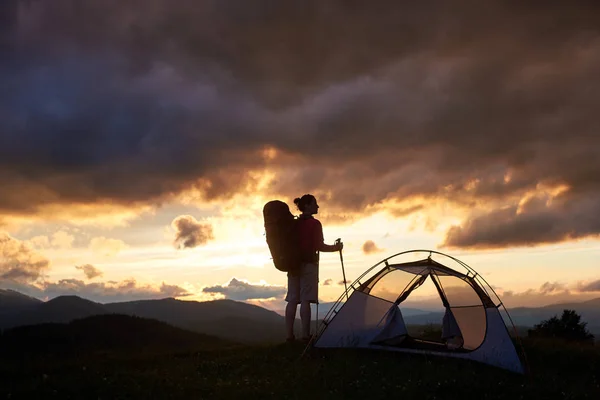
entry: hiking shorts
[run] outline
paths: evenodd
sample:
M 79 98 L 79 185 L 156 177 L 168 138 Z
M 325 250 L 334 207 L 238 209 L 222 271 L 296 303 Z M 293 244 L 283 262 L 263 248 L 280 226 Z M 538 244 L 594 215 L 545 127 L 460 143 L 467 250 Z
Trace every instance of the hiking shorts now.
M 308 301 L 312 303 L 317 303 L 318 299 L 318 284 L 319 280 L 318 275 L 318 265 L 313 263 L 306 263 L 301 265 L 300 273 L 292 276 L 288 274 L 288 291 L 285 300 L 289 303 L 300 303 L 304 301 Z

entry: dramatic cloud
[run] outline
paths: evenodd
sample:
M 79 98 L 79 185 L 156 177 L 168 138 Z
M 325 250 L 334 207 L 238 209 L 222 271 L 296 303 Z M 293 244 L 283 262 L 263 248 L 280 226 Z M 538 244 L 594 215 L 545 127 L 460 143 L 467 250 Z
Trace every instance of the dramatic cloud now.
M 97 237 L 91 239 L 89 246 L 90 249 L 97 254 L 105 256 L 114 256 L 127 247 L 125 243 L 122 240 L 102 237 Z
M 600 3 L 581 0 L 544 2 L 543 6 L 514 1 L 402 2 L 387 0 L 376 2 L 319 1 L 279 2 L 179 1 L 175 8 L 170 1 L 66 0 L 17 2 L 8 0 L 0 36 L 0 214 L 38 215 L 48 206 L 107 204 L 133 206 L 161 203 L 186 190 L 197 190 L 202 201 L 226 198 L 265 186 L 259 174 L 266 171 L 274 176 L 263 191 L 292 198 L 300 191 L 316 193 L 332 216 L 366 212 L 387 201 L 400 203 L 390 212 L 401 217 L 438 202 L 451 205 L 466 220 L 448 231 L 445 246 L 480 248 L 551 243 L 600 234 L 600 131 L 595 93 L 600 91 Z
M 333 280 L 331 279 L 327 279 L 323 282 L 323 286 L 329 286 L 333 285 Z
M 364 254 L 372 254 L 377 253 L 383 251 L 383 249 L 381 249 L 371 240 L 367 240 L 362 246 L 362 250 Z
M 97 268 L 90 264 L 86 264 L 79 266 L 75 266 L 76 269 L 83 271 L 88 280 L 89 278 L 90 280 L 103 275 L 103 272 Z
M 49 267 L 49 260 L 37 253 L 27 244 L 18 240 L 3 232 L 0 232 L 0 280 L 13 280 L 19 282 L 29 282 L 34 281 L 40 277 L 41 273 Z
M 256 299 L 265 299 L 283 297 L 287 291 L 285 287 L 279 286 L 273 286 L 265 284 L 253 284 L 233 278 L 228 284 L 223 286 L 219 285 L 203 288 L 203 293 L 209 293 L 220 294 L 229 299 L 241 301 Z
M 176 230 L 176 235 L 174 243 L 179 249 L 194 248 L 205 244 L 210 240 L 214 239 L 212 226 L 209 224 L 205 224 L 201 223 L 191 216 L 187 215 L 183 215 L 173 219 L 172 226 Z
M 487 248 L 520 245 L 534 245 L 540 243 L 550 243 L 586 237 L 600 232 L 600 218 L 598 213 L 600 209 L 595 199 L 581 199 L 575 202 L 567 201 L 566 194 L 553 199 L 537 197 L 530 198 L 520 206 L 514 206 L 489 212 L 469 219 L 461 226 L 455 226 L 450 229 L 446 238 L 445 246 L 452 247 Z

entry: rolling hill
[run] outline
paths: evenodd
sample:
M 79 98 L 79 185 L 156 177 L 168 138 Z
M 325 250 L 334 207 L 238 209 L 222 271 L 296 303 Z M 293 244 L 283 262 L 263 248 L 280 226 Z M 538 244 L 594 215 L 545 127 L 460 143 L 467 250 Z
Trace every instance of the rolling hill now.
M 261 307 L 231 300 L 218 300 L 205 302 L 183 301 L 169 298 L 158 300 L 148 300 L 105 304 L 105 308 L 110 312 L 156 319 L 181 328 L 212 335 L 216 335 L 230 340 L 249 343 L 275 341 L 283 341 L 283 317 L 273 311 L 268 310 Z
M 148 300 L 102 304 L 90 301 L 77 296 L 61 296 L 46 302 L 40 302 L 15 314 L 7 315 L 0 320 L 0 328 L 7 329 L 15 327 L 48 323 L 67 323 L 71 321 L 97 315 L 110 314 L 120 314 L 158 320 L 179 328 L 209 335 L 215 335 L 228 340 L 245 343 L 271 342 L 284 340 L 283 317 L 274 312 L 257 306 L 230 300 L 218 300 L 206 302 L 182 301 L 170 298 L 157 300 Z
M 0 289 L 0 319 L 17 314 L 21 312 L 30 310 L 41 304 L 41 300 L 34 298 L 13 290 Z
M 28 354 L 54 354 L 67 355 L 103 352 L 138 353 L 156 353 L 192 350 L 205 350 L 218 348 L 229 347 L 232 343 L 223 339 L 180 329 L 156 320 L 122 315 L 112 315 L 104 314 L 75 320 L 66 324 L 56 323 L 44 323 L 36 325 L 22 326 L 7 330 L 0 336 L 0 353 L 6 356 L 15 355 L 22 356 Z
M 67 323 L 73 320 L 108 313 L 102 304 L 90 301 L 77 296 L 60 296 L 46 302 L 41 302 L 31 307 L 11 316 L 6 317 L 0 323 L 0 327 L 5 328 L 3 329 L 19 326 L 47 323 Z

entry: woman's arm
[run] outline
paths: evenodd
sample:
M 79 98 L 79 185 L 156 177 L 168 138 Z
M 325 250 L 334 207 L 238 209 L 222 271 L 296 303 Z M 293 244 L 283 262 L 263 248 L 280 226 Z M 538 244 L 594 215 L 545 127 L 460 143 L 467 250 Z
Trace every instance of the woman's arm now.
M 334 252 L 342 250 L 343 246 L 342 242 L 332 245 L 328 245 L 324 243 L 320 243 L 319 248 L 318 246 L 318 251 L 323 252 Z
M 316 223 L 315 236 L 314 236 L 316 243 L 316 249 L 320 252 L 332 252 L 341 251 L 343 247 L 343 243 L 337 242 L 333 245 L 329 245 L 324 243 L 324 239 L 322 227 L 321 222 L 315 219 Z

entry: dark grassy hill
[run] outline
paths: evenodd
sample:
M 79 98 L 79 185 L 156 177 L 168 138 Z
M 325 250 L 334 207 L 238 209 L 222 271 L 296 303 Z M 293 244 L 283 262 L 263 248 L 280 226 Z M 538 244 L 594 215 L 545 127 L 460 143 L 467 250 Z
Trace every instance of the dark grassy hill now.
M 66 324 L 48 323 L 18 327 L 4 331 L 0 338 L 0 354 L 6 357 L 13 355 L 22 356 L 29 355 L 52 354 L 61 356 L 79 354 L 77 355 L 99 352 L 123 353 L 164 352 L 209 349 L 232 345 L 229 341 L 214 337 L 180 329 L 159 321 L 131 316 L 111 314 L 113 315 L 99 315 L 76 320 Z
M 414 399 L 566 399 L 600 399 L 600 353 L 599 349 L 553 344 L 549 345 L 525 342 L 532 373 L 530 377 L 522 376 L 482 364 L 469 361 L 399 353 L 342 349 L 332 350 L 314 349 L 301 359 L 302 345 L 286 345 L 186 352 L 150 356 L 125 354 L 121 357 L 84 358 L 77 356 L 0 359 L 0 398 L 46 398 L 77 399 L 117 398 L 140 399 L 156 398 L 183 399 L 382 399 L 391 398 Z
M 189 329 L 199 332 L 224 338 L 233 341 L 237 341 L 243 343 L 280 343 L 285 340 L 283 319 L 272 321 L 262 321 L 254 319 L 233 316 L 214 320 L 209 323 L 201 322 L 197 324 L 191 323 L 188 325 Z M 300 336 L 300 321 L 296 321 L 296 327 L 297 335 Z
M 280 341 L 284 340 L 283 317 L 272 311 L 250 304 L 228 300 L 218 300 L 205 302 L 183 301 L 170 298 L 159 300 L 150 300 L 105 304 L 104 306 L 109 312 L 138 316 L 160 320 L 175 326 L 207 334 L 219 336 L 230 340 L 248 343 L 254 343 L 274 341 Z

